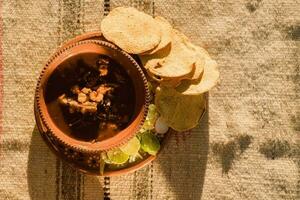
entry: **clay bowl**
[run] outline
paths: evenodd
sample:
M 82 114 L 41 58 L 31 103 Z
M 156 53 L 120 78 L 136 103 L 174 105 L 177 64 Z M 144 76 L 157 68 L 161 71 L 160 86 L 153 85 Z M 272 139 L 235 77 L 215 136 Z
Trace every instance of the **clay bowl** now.
M 146 78 L 142 70 L 135 60 L 131 56 L 114 45 L 105 41 L 97 40 L 88 40 L 68 43 L 68 45 L 64 45 L 49 61 L 42 71 L 38 81 L 35 97 L 36 101 L 36 112 L 38 112 L 41 122 L 46 128 L 49 133 L 53 138 L 66 147 L 81 152 L 99 153 L 100 151 L 107 150 L 120 145 L 126 142 L 135 135 L 135 133 L 139 130 L 145 119 L 147 113 L 147 109 L 149 101 L 149 93 Z M 80 140 L 67 134 L 65 130 L 61 128 L 53 118 L 51 114 L 51 109 L 48 105 L 46 95 L 48 89 L 47 84 L 48 82 L 57 71 L 71 70 L 75 62 L 81 59 L 88 63 L 96 62 L 97 56 L 104 55 L 119 63 L 119 65 L 125 69 L 133 83 L 135 102 L 133 116 L 128 126 L 113 136 L 100 141 L 93 142 Z M 70 77 L 66 77 L 68 80 Z

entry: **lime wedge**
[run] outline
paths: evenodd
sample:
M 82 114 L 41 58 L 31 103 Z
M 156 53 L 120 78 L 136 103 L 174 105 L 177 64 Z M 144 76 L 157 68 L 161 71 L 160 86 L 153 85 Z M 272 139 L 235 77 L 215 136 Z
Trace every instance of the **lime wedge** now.
M 129 158 L 129 156 L 123 152 L 118 148 L 117 149 L 113 149 L 107 152 L 107 156 L 110 162 L 114 164 L 122 164 L 126 163 Z
M 160 148 L 160 143 L 156 136 L 152 133 L 149 131 L 148 131 L 141 134 L 140 139 L 141 139 L 140 144 L 141 142 L 141 147 L 143 150 L 151 155 L 156 155 Z
M 122 152 L 130 156 L 135 155 L 137 154 L 140 148 L 140 142 L 137 137 L 133 137 L 128 143 L 121 146 L 120 148 Z
M 154 104 L 150 104 L 148 108 L 148 111 L 146 119 L 143 125 L 142 129 L 146 130 L 150 130 L 154 128 L 154 125 L 156 120 L 158 116 L 157 110 L 155 105 Z

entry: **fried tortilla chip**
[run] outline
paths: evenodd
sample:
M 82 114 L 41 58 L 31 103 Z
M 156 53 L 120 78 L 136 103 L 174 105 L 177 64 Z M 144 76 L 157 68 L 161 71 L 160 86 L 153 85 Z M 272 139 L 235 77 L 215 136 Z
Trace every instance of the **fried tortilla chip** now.
M 158 27 L 159 26 L 160 26 L 162 34 L 161 36 L 161 40 L 158 46 L 151 50 L 144 53 L 142 54 L 153 54 L 160 50 L 161 49 L 165 47 L 171 42 L 172 38 L 172 27 L 170 23 L 164 18 L 159 16 L 158 16 L 153 19 L 157 22 Z
M 164 87 L 158 87 L 156 91 L 155 104 L 159 113 L 168 126 L 177 131 L 184 131 L 188 130 L 197 126 L 200 118 L 205 110 L 205 98 L 204 94 L 196 95 L 184 95 L 177 92 L 174 88 Z
M 163 86 L 170 87 L 174 88 L 180 85 L 181 84 L 181 80 L 183 79 L 165 79 L 167 80 L 163 80 L 159 83 Z
M 185 79 L 189 79 L 189 80 L 194 76 L 195 68 L 195 63 L 193 69 L 191 72 L 192 73 L 190 73 L 185 76 L 178 78 L 163 78 L 159 76 L 155 75 L 148 71 L 147 72 L 148 75 L 151 79 L 164 86 L 176 88 L 174 87 L 178 86 L 181 82 L 181 81 Z
M 137 10 L 137 9 L 130 7 L 119 7 L 112 10 L 102 21 L 101 26 L 101 30 L 103 35 L 106 39 L 114 43 L 122 49 L 130 53 L 135 54 L 139 54 L 150 50 L 155 48 L 160 43 L 161 39 L 161 28 L 153 18 L 153 17 Z
M 204 68 L 205 60 L 203 59 L 198 59 L 194 65 L 195 65 L 195 69 L 193 75 L 187 79 L 191 80 L 195 80 L 200 79 L 198 78 L 202 75 Z
M 220 73 L 219 72 L 217 68 L 217 63 L 209 57 L 205 58 L 205 62 L 202 76 L 196 80 L 183 80 L 180 85 L 176 87 L 176 90 L 182 94 L 187 95 L 198 95 L 208 91 L 209 90 L 215 86 L 218 82 Z
M 190 42 L 186 39 L 187 38 L 182 36 L 183 34 L 173 29 L 172 34 L 172 38 L 171 45 L 164 48 L 155 53 L 156 54 L 140 56 L 141 60 L 147 70 L 148 69 L 151 73 L 164 78 L 177 78 L 185 76 L 190 73 L 193 69 L 193 65 L 196 60 L 196 55 L 193 49 L 186 43 Z
M 161 49 L 157 52 L 155 54 L 149 55 L 139 55 L 141 61 L 145 69 L 146 68 L 149 72 L 149 67 L 153 67 L 157 66 L 159 62 L 163 62 L 163 60 L 165 60 L 168 55 L 169 57 L 171 50 L 172 46 L 171 43 L 165 47 Z M 160 76 L 156 74 L 154 74 L 157 76 Z M 152 73 L 151 71 L 150 73 Z
M 195 80 L 199 78 L 202 75 L 205 63 L 206 58 L 210 56 L 209 55 L 207 51 L 201 47 L 191 44 L 193 43 L 188 43 L 188 46 L 189 44 L 191 48 L 194 48 L 196 54 L 197 60 L 195 64 L 195 71 L 193 75 L 190 79 L 191 80 Z
M 195 76 L 196 64 L 193 64 L 193 70 L 188 74 L 182 77 L 176 78 L 162 78 L 160 79 L 160 83 L 162 86 L 171 87 L 175 88 L 176 87 L 181 84 L 181 81 L 184 80 L 191 80 L 192 77 Z M 200 70 L 198 69 L 197 69 L 198 71 Z
M 188 46 L 196 51 L 198 55 L 209 56 L 209 54 L 205 49 L 190 42 L 186 44 L 188 45 Z M 186 37 L 185 34 L 184 36 Z
M 205 61 L 207 57 L 208 54 L 207 53 L 203 48 L 196 46 L 192 45 L 194 46 L 191 48 L 195 48 L 195 52 L 197 59 L 197 60 L 193 65 L 193 70 L 188 74 L 184 76 L 177 78 L 171 78 L 167 77 L 163 78 L 159 76 L 152 74 L 151 71 L 148 70 L 148 75 L 153 79 L 165 86 L 171 87 L 175 87 L 179 85 L 180 84 L 182 80 L 195 80 L 199 79 L 203 72 Z

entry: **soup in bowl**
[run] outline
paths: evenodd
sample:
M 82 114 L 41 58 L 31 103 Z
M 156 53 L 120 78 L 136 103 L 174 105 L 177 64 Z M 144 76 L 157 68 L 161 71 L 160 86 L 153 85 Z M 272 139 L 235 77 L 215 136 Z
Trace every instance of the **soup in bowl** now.
M 36 95 L 37 108 L 43 122 L 50 132 L 52 136 L 67 146 L 83 152 L 96 152 L 106 150 L 120 145 L 126 142 L 135 135 L 142 125 L 147 114 L 149 94 L 146 78 L 142 70 L 135 60 L 128 54 L 115 46 L 107 42 L 95 40 L 87 40 L 70 45 L 55 55 L 48 63 L 42 72 L 37 86 Z

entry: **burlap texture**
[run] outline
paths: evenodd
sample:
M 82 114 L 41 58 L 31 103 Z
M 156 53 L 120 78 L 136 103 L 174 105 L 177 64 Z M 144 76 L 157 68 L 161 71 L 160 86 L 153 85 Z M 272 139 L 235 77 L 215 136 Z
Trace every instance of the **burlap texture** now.
M 161 15 L 168 19 L 174 26 L 191 38 L 194 43 L 204 46 L 219 64 L 221 75 L 220 84 L 209 93 L 208 111 L 201 123 L 189 136 L 173 138 L 159 157 L 153 164 L 135 173 L 124 176 L 111 178 L 110 191 L 112 199 L 176 199 L 180 200 L 219 199 L 300 199 L 300 147 L 299 143 L 300 121 L 300 59 L 300 2 L 296 0 L 233 0 L 219 1 L 197 0 L 180 1 L 166 0 L 105 0 L 111 9 L 120 5 L 133 6 L 152 15 Z M 43 142 L 35 127 L 33 112 L 33 94 L 38 75 L 43 65 L 49 57 L 62 42 L 79 34 L 99 29 L 104 12 L 104 0 L 98 0 L 26 0 L 3 0 L 2 5 L 2 41 L 3 67 L 2 132 L 0 136 L 0 199 L 65 200 L 94 200 L 103 198 L 103 180 L 80 174 L 57 159 Z

